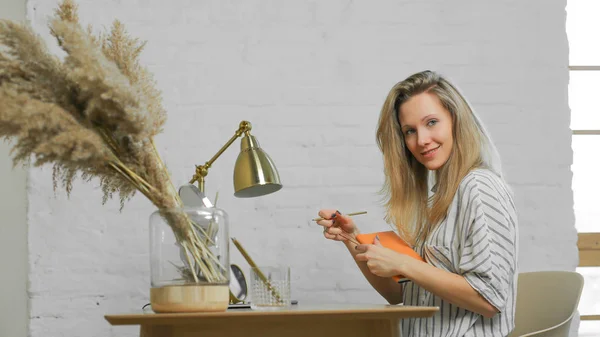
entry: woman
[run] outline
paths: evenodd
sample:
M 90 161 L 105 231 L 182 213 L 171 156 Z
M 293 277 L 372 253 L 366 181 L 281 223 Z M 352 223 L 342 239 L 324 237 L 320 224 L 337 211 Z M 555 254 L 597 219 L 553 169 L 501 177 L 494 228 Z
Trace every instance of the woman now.
M 403 336 L 507 336 L 514 328 L 517 270 L 517 218 L 511 192 L 502 177 L 498 154 L 482 124 L 458 90 L 444 78 L 430 70 L 413 75 L 393 87 L 382 108 L 377 133 L 378 144 L 383 154 L 386 180 L 383 190 L 386 196 L 386 221 L 395 224 L 399 233 L 427 262 L 422 262 L 383 247 L 376 238 L 374 244 L 356 245 L 347 240 L 360 232 L 352 219 L 334 210 L 320 210 L 325 238 L 344 242 L 368 281 L 389 303 L 422 306 L 437 306 L 441 309 L 433 318 L 413 318 L 402 321 Z M 393 281 L 391 276 L 402 274 L 411 281 L 400 284 Z

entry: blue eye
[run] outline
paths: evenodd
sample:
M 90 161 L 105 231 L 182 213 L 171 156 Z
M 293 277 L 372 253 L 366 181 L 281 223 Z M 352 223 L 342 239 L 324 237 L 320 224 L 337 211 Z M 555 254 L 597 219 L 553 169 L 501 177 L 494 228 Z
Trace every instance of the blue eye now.
M 406 136 L 413 134 L 415 131 L 412 129 L 407 130 L 405 131 L 405 135 L 408 135 Z
M 428 126 L 432 126 L 436 124 L 437 124 L 438 121 L 434 119 L 430 120 L 427 124 Z

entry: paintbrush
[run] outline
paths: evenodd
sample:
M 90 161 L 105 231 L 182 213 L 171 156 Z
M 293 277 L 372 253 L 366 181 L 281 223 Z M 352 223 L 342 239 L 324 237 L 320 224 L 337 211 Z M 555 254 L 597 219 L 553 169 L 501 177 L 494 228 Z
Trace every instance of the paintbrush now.
M 367 214 L 367 211 L 360 211 L 362 212 L 358 212 L 350 213 L 346 214 L 346 216 L 354 216 L 358 215 Z M 318 218 L 312 219 L 312 221 L 317 221 L 324 220 L 326 219 L 320 217 Z
M 349 241 L 357 245 L 361 244 L 354 239 L 348 236 L 343 232 L 339 234 L 337 234 Z M 362 212 L 357 212 L 345 214 L 348 216 L 353 216 L 358 215 L 367 214 L 367 211 L 360 211 Z M 324 220 L 324 218 L 314 218 L 316 219 L 312 219 L 312 221 L 317 221 Z M 335 224 L 331 227 L 337 228 L 337 225 L 336 227 Z
M 281 303 L 282 299 L 276 288 L 274 287 L 263 273 L 257 266 L 249 255 L 241 245 L 236 239 L 232 237 L 231 239 L 234 244 L 239 251 L 246 260 L 250 266 L 250 267 L 254 268 L 255 271 L 258 276 L 275 298 L 276 298 L 277 302 Z

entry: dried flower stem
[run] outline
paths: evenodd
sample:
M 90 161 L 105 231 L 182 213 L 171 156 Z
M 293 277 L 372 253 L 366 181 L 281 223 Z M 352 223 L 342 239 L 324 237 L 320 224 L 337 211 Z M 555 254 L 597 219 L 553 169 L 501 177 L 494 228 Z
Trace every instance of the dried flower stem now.
M 83 29 L 79 22 L 76 4 L 71 0 L 63 0 L 59 5 L 49 29 L 59 45 L 67 54 L 63 61 L 50 53 L 40 37 L 29 27 L 0 19 L 0 137 L 15 139 L 12 161 L 16 164 L 33 159 L 36 166 L 52 163 L 55 189 L 59 181 L 70 193 L 73 180 L 80 173 L 85 180 L 99 178 L 104 195 L 103 203 L 115 193 L 120 195 L 121 206 L 138 190 L 159 209 L 163 217 L 172 229 L 185 254 L 189 269 L 184 274 L 195 282 L 226 282 L 226 270 L 210 250 L 212 229 L 208 231 L 193 222 L 184 212 L 174 213 L 167 210 L 181 209 L 183 204 L 170 178 L 169 173 L 156 148 L 153 139 L 162 129 L 166 119 L 166 112 L 162 106 L 160 94 L 148 70 L 139 64 L 139 57 L 145 43 L 129 37 L 121 23 L 116 20 L 108 36 L 93 36 L 91 28 Z

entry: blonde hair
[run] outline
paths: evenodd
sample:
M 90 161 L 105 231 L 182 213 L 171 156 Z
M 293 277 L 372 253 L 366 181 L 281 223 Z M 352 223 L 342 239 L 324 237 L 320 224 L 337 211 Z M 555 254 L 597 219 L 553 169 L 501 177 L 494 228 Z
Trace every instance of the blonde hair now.
M 395 225 L 400 235 L 411 244 L 424 241 L 431 232 L 446 216 L 447 212 L 462 179 L 474 168 L 483 167 L 490 169 L 502 179 L 499 156 L 489 136 L 467 101 L 453 85 L 440 75 L 431 71 L 424 71 L 415 74 L 396 84 L 390 91 L 383 105 L 380 115 L 377 132 L 377 142 L 384 159 L 385 182 L 382 191 L 385 197 L 386 215 L 384 220 Z M 452 120 L 453 147 L 448 161 L 435 172 L 436 192 L 430 199 L 429 195 L 429 181 L 430 173 L 427 168 L 417 161 L 406 146 L 399 121 L 399 111 L 402 104 L 412 97 L 422 93 L 434 94 L 440 101 L 443 107 L 450 112 Z

